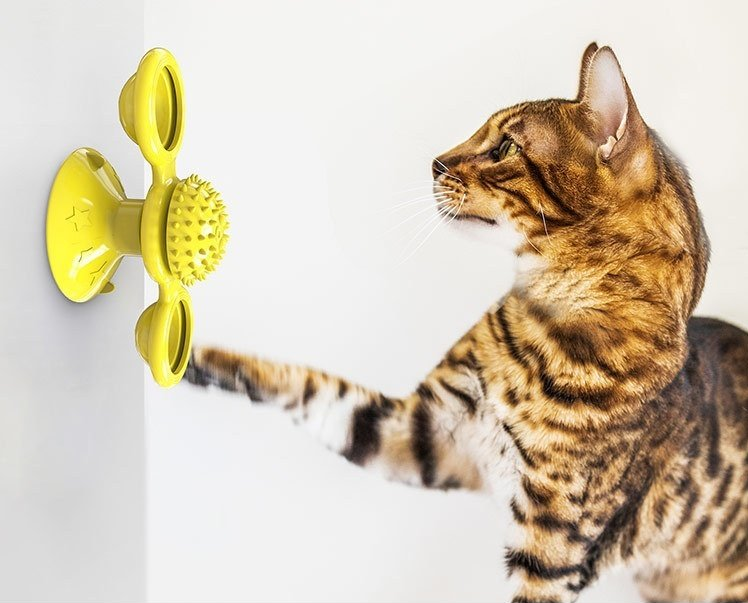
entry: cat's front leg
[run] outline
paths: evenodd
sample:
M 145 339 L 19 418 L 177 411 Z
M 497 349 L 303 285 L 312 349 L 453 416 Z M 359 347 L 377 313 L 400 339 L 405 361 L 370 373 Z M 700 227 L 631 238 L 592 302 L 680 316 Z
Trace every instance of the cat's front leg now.
M 584 555 L 568 550 L 562 552 L 546 549 L 542 546 L 530 546 L 531 537 L 523 547 L 507 550 L 506 557 L 508 571 L 519 576 L 520 585 L 512 599 L 512 603 L 572 603 L 578 600 L 579 594 L 587 585 L 587 570 L 584 564 Z M 535 552 L 528 550 L 533 548 Z
M 612 555 L 617 535 L 607 534 L 603 526 L 615 515 L 615 507 L 596 508 L 593 514 L 595 521 L 591 521 L 589 508 L 585 510 L 585 489 L 561 487 L 542 478 L 539 471 L 526 471 L 520 476 L 519 486 L 511 502 L 511 511 L 518 528 L 519 538 L 513 545 L 506 548 L 505 559 L 508 574 L 520 582 L 511 603 L 571 603 L 577 600 L 580 594 L 596 577 L 600 569 L 599 565 Z
M 214 385 L 226 390 L 245 394 L 255 403 L 275 406 L 291 414 L 295 421 L 306 427 L 324 444 L 352 462 L 368 469 L 374 469 L 391 479 L 425 487 L 482 489 L 483 479 L 472 449 L 473 434 L 481 428 L 476 412 L 481 391 L 475 381 L 448 367 L 438 367 L 411 395 L 401 398 L 390 397 L 311 368 L 272 362 L 215 348 L 195 348 L 185 376 L 191 383 L 204 386 Z
M 636 553 L 637 537 L 641 530 L 641 510 L 652 480 L 650 467 L 635 469 L 629 461 L 620 473 L 609 465 L 606 485 L 601 488 L 599 470 L 584 470 L 593 462 L 599 466 L 599 459 L 580 457 L 579 451 L 573 451 L 574 458 L 583 460 L 578 464 L 558 453 L 552 460 L 553 467 L 547 463 L 525 468 L 519 476 L 519 485 L 511 502 L 511 510 L 520 533 L 519 541 L 506 549 L 505 561 L 509 574 L 518 577 L 521 583 L 511 603 L 574 603 L 584 589 L 596 580 L 601 571 L 612 564 L 632 559 Z M 565 475 L 564 464 L 570 473 Z M 626 473 L 631 481 L 625 482 Z

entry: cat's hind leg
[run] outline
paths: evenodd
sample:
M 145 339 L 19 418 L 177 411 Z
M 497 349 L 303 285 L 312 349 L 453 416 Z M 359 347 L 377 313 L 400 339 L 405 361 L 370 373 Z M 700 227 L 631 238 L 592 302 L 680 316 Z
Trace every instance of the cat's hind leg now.
M 671 569 L 645 576 L 637 575 L 636 579 L 639 590 L 646 601 L 659 602 L 668 602 L 683 601 L 701 603 L 748 603 L 748 562 L 743 560 L 725 565 L 716 565 L 700 571 L 689 568 Z

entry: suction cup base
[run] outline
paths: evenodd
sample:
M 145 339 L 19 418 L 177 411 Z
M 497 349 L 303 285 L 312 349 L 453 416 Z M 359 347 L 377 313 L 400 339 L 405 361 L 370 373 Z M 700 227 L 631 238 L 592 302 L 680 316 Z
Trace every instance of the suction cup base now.
M 124 255 L 129 252 L 139 252 L 139 242 L 134 242 L 139 236 L 139 231 L 124 233 L 138 227 L 142 203 L 128 201 L 121 183 L 111 164 L 98 152 L 89 148 L 81 148 L 73 152 L 64 162 L 57 173 L 49 198 L 46 227 L 47 253 L 52 273 L 61 292 L 72 301 L 85 302 L 97 295 L 114 290 L 110 280 Z

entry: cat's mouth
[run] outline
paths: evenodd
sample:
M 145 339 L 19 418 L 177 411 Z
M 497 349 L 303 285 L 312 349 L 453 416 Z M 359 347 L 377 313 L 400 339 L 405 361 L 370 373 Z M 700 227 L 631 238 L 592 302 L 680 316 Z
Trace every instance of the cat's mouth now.
M 449 223 L 470 223 L 491 226 L 499 225 L 499 219 L 474 213 L 472 206 L 476 200 L 470 198 L 469 190 L 462 179 L 452 174 L 444 174 L 434 181 L 433 194 L 437 202 L 437 210 Z
M 450 228 L 473 241 L 480 241 L 493 246 L 497 246 L 514 252 L 523 239 L 505 212 L 495 213 L 495 207 L 479 196 L 474 197 L 463 183 L 450 182 L 446 183 L 435 181 L 434 196 L 437 202 L 437 210 Z
M 462 214 L 467 196 L 467 191 L 462 181 L 456 179 L 456 177 L 449 176 L 448 178 L 442 177 L 434 181 L 432 193 L 437 203 L 437 211 L 442 215 L 452 219 L 459 219 Z
M 495 226 L 499 224 L 498 220 L 475 215 L 467 214 L 459 214 L 455 216 L 455 220 L 462 221 L 479 223 L 488 225 Z
M 500 224 L 498 219 L 472 213 L 469 208 L 468 192 L 465 190 L 460 191 L 453 188 L 447 192 L 442 191 L 438 192 L 435 185 L 434 195 L 437 200 L 437 211 L 451 222 L 471 223 L 493 226 Z

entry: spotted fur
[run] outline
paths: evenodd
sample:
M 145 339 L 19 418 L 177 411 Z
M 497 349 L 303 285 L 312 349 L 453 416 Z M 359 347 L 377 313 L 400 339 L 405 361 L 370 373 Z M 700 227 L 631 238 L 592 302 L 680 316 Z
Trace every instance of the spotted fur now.
M 487 226 L 510 223 L 521 236 L 517 250 L 520 270 L 512 290 L 477 322 L 410 396 L 392 398 L 317 371 L 210 348 L 195 349 L 187 375 L 190 382 L 246 393 L 254 402 L 281 406 L 318 433 L 323 442 L 357 465 L 382 471 L 388 477 L 430 488 L 464 488 L 511 494 L 510 511 L 522 538 L 506 550 L 506 569 L 521 580 L 513 603 L 570 602 L 607 567 L 622 561 L 634 567 L 643 595 L 653 601 L 748 601 L 748 334 L 721 321 L 690 317 L 703 289 L 709 246 L 686 171 L 643 120 L 612 50 L 590 45 L 583 56 L 578 98 L 524 103 L 496 113 L 471 138 L 437 159 L 432 167 L 437 184 L 450 189 L 451 200 L 439 210 Z

